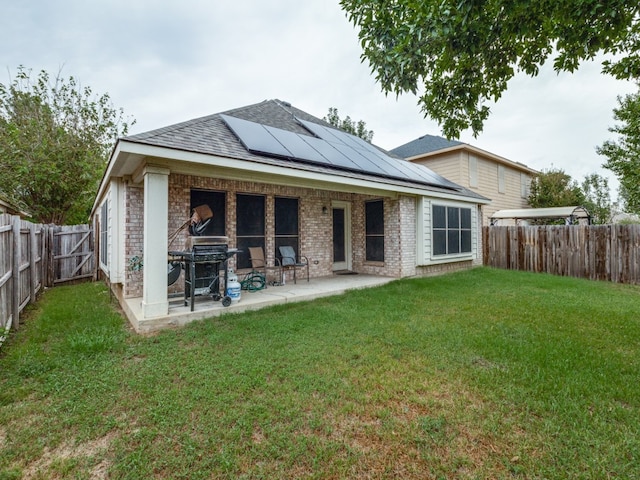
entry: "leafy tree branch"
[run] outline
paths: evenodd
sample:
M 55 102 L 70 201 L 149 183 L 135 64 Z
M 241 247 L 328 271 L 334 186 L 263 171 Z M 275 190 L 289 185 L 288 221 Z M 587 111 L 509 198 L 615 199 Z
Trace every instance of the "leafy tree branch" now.
M 59 75 L 52 79 L 45 70 L 33 77 L 31 71 L 22 66 L 8 85 L 0 84 L 0 176 L 3 180 L 0 187 L 13 202 L 26 208 L 37 222 L 62 224 L 86 222 L 92 202 L 115 139 L 126 134 L 129 127 L 122 110 L 113 107 L 108 94 L 95 95 L 90 87 L 82 87 L 74 77 L 64 79 Z
M 431 0 L 421 1 L 383 0 L 340 0 L 341 5 L 350 21 L 358 28 L 363 60 L 368 62 L 384 93 L 419 95 L 419 105 L 424 113 L 439 123 L 446 138 L 457 138 L 463 130 L 471 128 L 475 136 L 480 133 L 490 113 L 487 103 L 498 101 L 507 87 L 507 83 L 518 71 L 536 77 L 541 66 L 551 57 L 555 71 L 575 71 L 582 61 L 593 59 L 599 54 L 617 55 L 619 59 L 603 61 L 603 72 L 620 79 L 640 79 L 640 6 L 636 0 L 615 0 L 604 2 L 597 0 L 538 0 L 531 2 L 500 0 Z

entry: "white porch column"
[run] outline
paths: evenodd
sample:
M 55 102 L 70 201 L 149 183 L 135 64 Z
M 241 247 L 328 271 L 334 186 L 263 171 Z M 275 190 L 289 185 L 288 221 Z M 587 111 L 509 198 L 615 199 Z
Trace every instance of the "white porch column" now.
M 168 185 L 169 169 L 152 165 L 147 165 L 143 170 L 144 184 L 144 230 L 143 253 L 144 264 L 143 273 L 143 289 L 142 312 L 144 318 L 149 318 L 168 315 L 167 267 L 168 229 Z

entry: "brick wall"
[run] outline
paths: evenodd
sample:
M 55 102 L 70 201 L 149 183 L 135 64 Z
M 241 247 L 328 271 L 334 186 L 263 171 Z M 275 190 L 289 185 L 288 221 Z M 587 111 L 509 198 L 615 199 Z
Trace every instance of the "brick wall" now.
M 275 252 L 274 198 L 279 196 L 299 198 L 300 217 L 300 254 L 309 257 L 311 278 L 332 275 L 333 243 L 331 201 L 342 201 L 351 203 L 352 262 L 353 270 L 365 274 L 400 277 L 429 273 L 440 269 L 446 271 L 458 264 L 431 267 L 416 272 L 416 213 L 415 198 L 406 196 L 384 199 L 385 233 L 385 262 L 366 262 L 365 257 L 365 202 L 379 197 L 298 187 L 257 183 L 249 181 L 235 181 L 171 173 L 169 177 L 169 204 L 168 237 L 177 231 L 190 216 L 190 189 L 226 191 L 226 211 L 225 226 L 230 248 L 235 246 L 236 212 L 236 193 L 265 195 L 266 230 L 265 255 L 272 265 Z M 141 256 L 143 247 L 143 187 L 125 182 L 125 236 L 125 261 L 127 266 L 133 256 Z M 124 297 L 142 296 L 142 272 L 133 272 L 127 269 Z M 183 250 L 188 234 L 186 230 L 177 236 L 170 248 L 174 250 Z M 181 288 L 182 281 L 178 281 L 174 289 Z M 230 265 L 235 268 L 235 259 L 231 258 Z M 327 207 L 327 214 L 323 213 L 323 207 Z
M 414 198 L 405 196 L 399 198 L 399 215 L 400 247 L 401 254 L 400 263 L 400 271 L 398 276 L 403 277 L 416 275 L 417 251 L 417 229 L 416 214 L 417 216 L 416 202 Z
M 465 260 L 467 261 L 454 262 L 432 265 L 424 266 L 420 266 L 416 268 L 416 275 L 421 276 L 433 276 L 463 270 L 465 270 L 477 265 L 475 261 L 469 260 Z
M 144 213 L 143 188 L 129 182 L 125 182 L 124 188 L 125 204 L 125 270 L 125 283 L 123 287 L 123 294 L 125 298 L 130 297 L 138 297 L 142 296 L 142 285 L 143 271 L 134 271 L 129 268 L 131 260 L 134 256 L 142 257 L 143 251 L 143 231 Z
M 357 201 L 357 196 L 351 194 L 330 192 L 322 190 L 239 181 L 233 181 L 184 175 L 180 174 L 172 174 L 169 180 L 169 234 L 173 233 L 190 216 L 190 189 L 225 191 L 227 204 L 225 226 L 230 247 L 236 247 L 235 240 L 236 220 L 235 216 L 236 206 L 236 193 L 265 195 L 265 256 L 269 259 L 275 258 L 275 228 L 274 211 L 275 197 L 294 197 L 299 199 L 300 221 L 300 254 L 308 257 L 310 262 L 310 275 L 315 277 L 332 274 L 332 226 L 330 213 L 323 214 L 323 206 L 330 210 L 332 200 Z M 172 249 L 179 250 L 183 247 L 188 233 L 182 233 L 174 242 Z M 230 266 L 235 267 L 235 259 L 230 259 Z

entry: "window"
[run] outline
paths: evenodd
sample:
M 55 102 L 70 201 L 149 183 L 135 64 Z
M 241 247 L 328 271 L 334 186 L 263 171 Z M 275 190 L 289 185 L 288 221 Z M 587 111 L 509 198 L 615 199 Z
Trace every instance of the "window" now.
M 275 197 L 275 245 L 277 254 L 279 257 L 279 246 L 292 246 L 299 258 L 299 225 L 298 198 Z
M 521 197 L 525 199 L 528 199 L 530 186 L 528 175 L 522 172 L 520 176 L 521 180 Z
M 248 251 L 248 247 L 260 247 L 265 248 L 265 197 L 259 195 L 237 194 L 236 199 L 236 231 L 237 247 L 242 251 L 237 254 L 237 264 L 238 268 L 251 268 L 250 257 Z
M 202 234 L 206 236 L 226 236 L 226 196 L 225 192 L 193 189 L 190 193 L 190 213 L 196 207 L 202 205 L 208 205 L 213 213 L 213 218 L 206 226 Z
M 433 234 L 433 255 L 453 255 L 471 253 L 471 209 L 449 206 L 433 205 L 432 211 L 433 217 L 433 226 L 432 230 Z
M 498 165 L 497 169 L 498 177 L 498 192 L 501 193 L 505 193 L 505 167 L 501 165 Z
M 100 262 L 103 266 L 108 267 L 108 239 L 109 231 L 108 233 L 109 225 L 109 201 L 105 200 L 101 207 L 100 216 Z
M 476 157 L 470 155 L 468 159 L 469 175 L 469 187 L 478 187 L 478 161 Z
M 384 204 L 382 200 L 375 201 L 370 201 L 365 203 L 365 225 L 366 247 L 366 261 L 384 262 Z

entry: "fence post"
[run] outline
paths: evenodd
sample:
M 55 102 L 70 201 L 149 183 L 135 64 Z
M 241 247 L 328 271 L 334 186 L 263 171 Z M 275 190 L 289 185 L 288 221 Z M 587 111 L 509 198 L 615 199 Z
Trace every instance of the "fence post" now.
M 41 287 L 44 292 L 45 287 L 48 287 L 48 267 L 49 263 L 48 252 L 48 226 L 43 224 L 41 226 L 41 249 L 40 253 L 41 257 L 40 273 L 41 277 Z
M 48 257 L 47 268 L 48 266 L 47 275 L 47 286 L 50 287 L 54 286 L 55 274 L 55 264 L 54 257 L 55 243 L 54 245 L 56 227 L 54 225 L 50 225 L 48 231 L 48 252 L 47 259 Z
M 36 225 L 29 223 L 29 227 L 30 245 L 29 249 L 30 275 L 30 302 L 34 304 L 36 300 L 37 284 L 36 264 L 37 256 L 37 250 Z
M 21 244 L 21 221 L 19 216 L 12 216 L 13 238 L 13 254 L 12 277 L 12 305 L 13 327 L 16 331 L 19 326 L 20 302 L 20 282 Z

